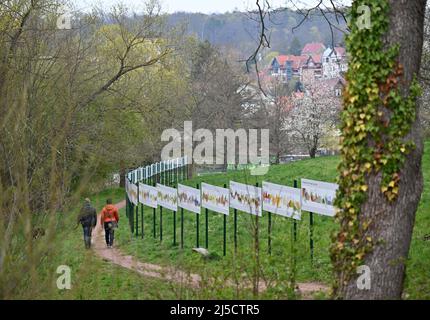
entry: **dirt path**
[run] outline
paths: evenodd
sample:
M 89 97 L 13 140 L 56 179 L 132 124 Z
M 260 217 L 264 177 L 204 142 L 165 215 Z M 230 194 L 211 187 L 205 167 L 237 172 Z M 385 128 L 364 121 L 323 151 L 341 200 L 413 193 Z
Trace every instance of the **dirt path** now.
M 93 249 L 96 255 L 104 260 L 122 267 L 136 272 L 144 276 L 171 281 L 194 288 L 200 288 L 201 277 L 197 274 L 190 274 L 172 267 L 171 268 L 139 261 L 133 256 L 123 254 L 119 249 L 115 248 L 107 249 L 104 237 L 104 231 L 98 222 L 93 234 Z M 327 293 L 328 289 L 326 285 L 319 283 L 300 283 L 296 286 L 304 298 L 311 298 L 314 293 L 322 291 Z M 125 207 L 125 200 L 115 205 L 119 209 Z M 264 290 L 265 284 L 263 283 L 259 286 Z

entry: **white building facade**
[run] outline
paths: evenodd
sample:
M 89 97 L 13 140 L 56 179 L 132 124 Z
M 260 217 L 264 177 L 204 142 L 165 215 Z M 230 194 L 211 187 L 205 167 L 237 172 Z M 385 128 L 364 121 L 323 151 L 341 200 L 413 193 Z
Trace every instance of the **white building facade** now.
M 322 58 L 322 75 L 323 79 L 331 79 L 340 77 L 344 73 L 348 70 L 348 66 L 346 54 L 344 48 L 338 47 L 333 48 L 327 48 L 324 52 Z

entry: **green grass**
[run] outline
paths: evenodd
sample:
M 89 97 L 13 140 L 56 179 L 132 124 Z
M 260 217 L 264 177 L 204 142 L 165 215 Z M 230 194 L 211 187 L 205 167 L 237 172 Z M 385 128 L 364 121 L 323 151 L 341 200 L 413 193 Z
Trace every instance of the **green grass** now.
M 196 246 L 196 214 L 184 211 L 184 249 L 173 245 L 173 213 L 163 208 L 163 240 L 160 244 L 159 233 L 160 214 L 158 209 L 156 215 L 156 238 L 153 237 L 153 209 L 144 207 L 144 226 L 145 236 L 144 240 L 131 235 L 124 210 L 121 211 L 122 220 L 116 241 L 122 250 L 138 257 L 144 261 L 168 266 L 173 265 L 185 270 L 201 274 L 205 277 L 219 279 L 218 285 L 213 285 L 200 297 L 207 298 L 241 298 L 250 297 L 251 293 L 248 288 L 231 290 L 224 285 L 224 280 L 240 276 L 239 281 L 252 279 L 256 264 L 254 245 L 254 234 L 255 218 L 245 213 L 238 213 L 238 248 L 236 256 L 233 249 L 233 215 L 231 210 L 227 223 L 227 255 L 223 258 L 223 216 L 209 211 L 209 251 L 214 255 L 212 259 L 206 260 L 190 250 Z M 293 273 L 299 282 L 316 281 L 329 284 L 332 279 L 331 266 L 329 257 L 330 235 L 337 227 L 332 218 L 314 215 L 314 261 L 311 265 L 309 242 L 309 213 L 303 211 L 302 220 L 298 224 L 297 243 L 292 240 L 292 220 L 272 215 L 272 255 L 268 254 L 267 212 L 258 220 L 259 230 L 260 263 L 264 278 L 276 280 L 276 284 L 259 298 L 295 298 L 288 289 L 288 280 Z M 425 182 L 425 190 L 418 210 L 408 264 L 405 288 L 406 297 L 412 299 L 430 299 L 430 243 L 423 240 L 425 235 L 430 234 L 430 218 L 427 213 L 430 209 L 430 142 L 427 142 L 425 155 L 423 159 L 423 170 Z M 296 162 L 286 165 L 272 166 L 268 174 L 263 177 L 249 175 L 247 171 L 207 175 L 183 183 L 194 187 L 197 183 L 205 182 L 222 187 L 231 180 L 251 184 L 261 184 L 262 180 L 292 186 L 295 179 L 306 178 L 334 182 L 336 177 L 336 169 L 339 157 L 327 157 Z M 203 209 L 200 218 L 200 246 L 205 247 L 205 215 Z M 180 213 L 176 213 L 177 242 L 180 243 Z M 294 255 L 297 263 L 291 263 Z M 139 221 L 141 215 L 139 207 Z
M 56 245 L 37 268 L 38 273 L 23 286 L 18 294 L 11 298 L 18 299 L 82 299 L 86 300 L 97 299 L 105 300 L 120 299 L 172 299 L 191 298 L 193 293 L 182 289 L 178 285 L 162 280 L 142 277 L 135 272 L 114 265 L 95 256 L 93 252 L 85 250 L 83 240 L 81 227 L 75 228 L 77 209 L 65 215 L 60 215 L 57 229 L 60 230 L 54 241 Z M 111 189 L 90 197 L 97 210 L 101 210 L 107 198 L 111 198 L 116 202 L 122 201 L 125 193 L 119 189 Z M 56 271 L 59 265 L 65 265 L 71 268 L 71 279 L 72 285 L 71 290 L 58 290 L 56 283 L 58 275 Z
M 419 207 L 417 211 L 415 224 L 409 256 L 407 268 L 407 274 L 405 286 L 406 297 L 412 299 L 430 299 L 430 239 L 426 241 L 425 237 L 430 235 L 430 149 L 430 143 L 428 140 L 425 145 L 425 151 L 422 162 L 423 163 L 424 189 Z
M 37 268 L 38 272 L 35 279 L 26 274 L 28 281 L 14 298 L 41 299 L 221 299 L 246 299 L 254 297 L 250 285 L 242 285 L 252 281 L 257 266 L 254 247 L 254 235 L 255 217 L 242 213 L 238 213 L 238 249 L 235 255 L 233 245 L 233 216 L 232 211 L 227 220 L 227 255 L 223 258 L 223 216 L 209 211 L 209 250 L 212 254 L 211 259 L 205 259 L 191 250 L 196 244 L 196 214 L 184 211 L 184 249 L 173 245 L 173 212 L 163 209 L 163 242 L 159 238 L 159 208 L 156 214 L 156 238 L 153 237 L 153 209 L 144 207 L 144 239 L 142 240 L 139 220 L 139 238 L 131 233 L 124 209 L 120 210 L 121 220 L 116 235 L 116 244 L 123 252 L 134 255 L 143 261 L 168 266 L 173 266 L 188 272 L 195 272 L 203 277 L 204 285 L 198 290 L 167 281 L 144 277 L 100 259 L 84 249 L 81 227 L 74 229 L 77 208 L 66 214 L 59 214 L 57 233 L 51 252 Z M 303 212 L 302 219 L 298 224 L 297 243 L 292 240 L 292 220 L 272 214 L 272 255 L 268 254 L 267 212 L 259 221 L 259 239 L 260 251 L 259 258 L 264 279 L 277 281 L 258 297 L 264 299 L 297 299 L 288 284 L 293 274 L 299 282 L 318 281 L 329 284 L 332 278 L 328 249 L 330 244 L 330 233 L 337 228 L 332 218 L 314 215 L 315 222 L 314 229 L 315 253 L 313 266 L 310 261 L 309 238 L 309 213 Z M 417 214 L 407 271 L 405 287 L 406 299 L 430 299 L 430 242 L 423 239 L 430 234 L 430 143 L 427 142 L 423 163 L 425 187 Z M 295 179 L 306 178 L 335 182 L 338 157 L 327 157 L 271 167 L 263 180 L 292 186 Z M 245 171 L 200 177 L 184 183 L 193 186 L 203 181 L 215 185 L 222 186 L 230 180 L 252 184 L 263 182 L 261 177 L 252 177 Z M 60 265 L 68 265 L 72 271 L 72 290 L 58 290 L 56 286 L 56 268 Z M 90 197 L 98 211 L 102 208 L 107 198 L 112 198 L 115 203 L 124 199 L 123 189 L 111 189 Z M 205 247 L 205 216 L 204 210 L 200 216 L 200 246 Z M 180 243 L 180 211 L 177 215 L 177 242 Z M 238 285 L 226 285 L 227 278 Z M 328 298 L 320 293 L 314 298 L 321 299 Z M 296 264 L 291 260 L 294 255 Z

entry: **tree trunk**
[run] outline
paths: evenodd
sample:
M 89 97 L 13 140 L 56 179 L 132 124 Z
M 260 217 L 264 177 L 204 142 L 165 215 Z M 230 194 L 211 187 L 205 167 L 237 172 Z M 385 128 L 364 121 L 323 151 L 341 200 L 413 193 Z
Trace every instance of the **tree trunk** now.
M 127 172 L 126 173 L 126 169 L 124 165 L 124 161 L 121 160 L 120 163 L 120 185 L 119 183 L 120 188 L 125 188 L 125 176 Z
M 309 151 L 310 158 L 312 158 L 312 159 L 316 157 L 316 155 L 317 147 L 312 147 Z
M 346 299 L 400 299 L 402 294 L 405 274 L 405 266 L 408 255 L 415 220 L 415 216 L 423 188 L 423 182 L 421 168 L 421 161 L 423 150 L 423 143 L 420 128 L 419 113 L 406 139 L 415 142 L 416 148 L 407 157 L 404 165 L 400 172 L 399 193 L 397 201 L 389 203 L 381 190 L 381 174 L 372 174 L 367 178 L 368 192 L 368 198 L 362 205 L 359 217 L 360 225 L 369 220 L 373 221 L 364 236 L 375 240 L 373 250 L 364 257 L 364 264 L 370 268 L 371 289 L 367 290 L 360 290 L 357 285 L 357 277 L 353 276 L 346 284 L 340 283 L 340 296 Z M 390 9 L 389 16 L 389 29 L 384 39 L 384 45 L 388 48 L 396 44 L 400 44 L 399 63 L 404 66 L 404 75 L 399 87 L 404 96 L 408 95 L 409 89 L 414 76 L 419 73 L 423 40 L 423 29 L 426 0 L 389 0 Z
M 280 164 L 280 161 L 281 153 L 279 152 L 276 153 L 275 164 L 278 165 Z

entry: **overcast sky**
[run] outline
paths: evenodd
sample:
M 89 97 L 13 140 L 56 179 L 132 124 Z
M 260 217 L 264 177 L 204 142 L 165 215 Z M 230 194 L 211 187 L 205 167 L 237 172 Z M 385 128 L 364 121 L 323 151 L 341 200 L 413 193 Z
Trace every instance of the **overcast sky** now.
M 191 12 L 214 13 L 223 13 L 229 11 L 237 10 L 244 11 L 248 9 L 256 9 L 255 0 L 161 0 L 163 11 L 171 13 L 179 11 Z M 117 3 L 122 3 L 137 11 L 140 9 L 144 0 L 77 0 L 71 1 L 76 5 L 76 9 L 85 10 L 90 8 L 94 5 L 97 4 L 106 9 Z M 296 3 L 300 5 L 314 5 L 318 3 L 318 0 L 295 0 Z M 286 0 L 270 0 L 271 5 L 277 7 L 284 5 L 290 1 Z M 341 0 L 344 2 L 351 2 L 348 0 Z

